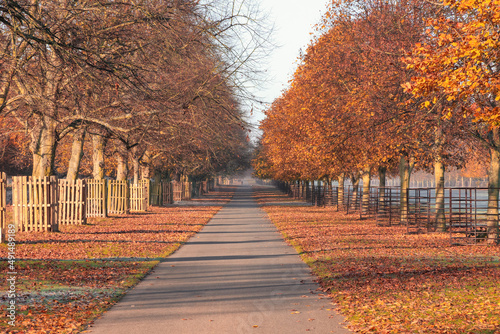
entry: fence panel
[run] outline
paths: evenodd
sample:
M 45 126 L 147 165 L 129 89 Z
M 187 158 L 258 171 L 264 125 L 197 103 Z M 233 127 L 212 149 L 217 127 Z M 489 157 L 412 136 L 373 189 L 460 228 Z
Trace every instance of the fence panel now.
M 87 192 L 85 180 L 80 179 L 78 180 L 59 180 L 58 184 L 59 190 L 59 216 L 58 220 L 59 224 L 74 225 L 81 225 L 86 223 L 86 198 Z
M 493 221 L 498 225 L 499 215 L 489 213 L 488 188 L 467 188 L 453 188 L 445 189 L 445 206 L 449 206 L 444 210 L 448 212 L 447 218 L 450 235 L 452 242 L 459 243 L 475 243 L 485 241 L 488 237 L 488 223 Z M 499 239 L 497 227 L 497 241 Z
M 20 177 L 13 177 L 13 200 L 14 222 L 18 231 L 58 231 L 58 181 L 56 176 L 37 178 L 22 176 Z
M 0 242 L 3 242 L 5 240 L 5 236 L 7 228 L 6 215 L 6 208 L 7 202 L 6 198 L 7 184 L 7 179 L 6 174 L 2 172 L 1 174 L 0 172 Z
M 175 202 L 180 201 L 182 200 L 183 188 L 183 182 L 176 181 L 172 181 L 173 193 L 173 201 Z
M 172 181 L 173 187 L 173 201 L 180 201 L 189 200 L 191 199 L 192 189 L 192 182 Z
M 107 217 L 107 181 L 103 179 L 104 180 L 87 180 L 87 195 L 86 212 L 87 217 Z
M 126 214 L 129 210 L 129 186 L 128 181 L 124 181 L 110 180 L 108 183 L 108 214 Z
M 183 191 L 182 200 L 191 200 L 192 197 L 193 185 L 191 182 L 183 182 Z
M 152 181 L 150 187 L 150 205 L 155 206 L 160 206 L 162 201 L 162 189 L 161 182 L 163 181 Z
M 400 197 L 401 191 L 400 187 L 378 187 L 378 194 L 377 203 L 378 208 L 376 214 L 376 219 L 379 225 L 396 225 L 400 223 Z
M 429 232 L 435 229 L 434 219 L 432 214 L 434 199 L 431 192 L 432 188 L 410 188 L 408 191 L 408 212 L 406 216 L 407 218 L 407 229 L 408 233 L 424 233 Z
M 136 184 L 130 184 L 130 212 L 146 212 L 148 208 L 149 190 L 149 180 L 141 180 Z
M 173 204 L 174 200 L 173 186 L 172 182 L 164 180 L 165 181 L 161 181 L 161 185 L 162 199 L 161 204 L 162 206 L 166 206 L 172 204 Z

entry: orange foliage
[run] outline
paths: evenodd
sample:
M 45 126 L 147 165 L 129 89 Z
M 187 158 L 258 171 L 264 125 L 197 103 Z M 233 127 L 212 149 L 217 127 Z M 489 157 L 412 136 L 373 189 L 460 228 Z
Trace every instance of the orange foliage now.
M 432 160 L 433 132 L 439 118 L 432 114 L 418 112 L 417 106 L 406 103 L 410 96 L 401 86 L 412 77 L 401 58 L 421 37 L 423 18 L 427 13 L 424 6 L 416 1 L 402 1 L 389 4 L 378 1 L 364 1 L 344 0 L 334 2 L 319 30 L 323 33 L 309 47 L 287 90 L 273 104 L 266 113 L 267 117 L 261 124 L 263 132 L 262 143 L 265 149 L 267 168 L 273 170 L 277 179 L 318 179 L 324 177 L 334 177 L 341 173 L 356 173 L 363 168 L 380 166 L 393 167 L 401 155 L 417 157 L 424 164 Z M 414 16 L 409 19 L 408 12 Z
M 477 121 L 484 121 L 493 126 L 499 126 L 500 106 L 498 102 L 500 98 L 500 85 L 499 70 L 497 65 L 500 61 L 500 32 L 498 28 L 500 21 L 500 0 L 442 0 L 438 2 L 444 7 L 444 12 L 440 17 L 427 22 L 426 39 L 424 43 L 416 44 L 411 57 L 407 59 L 409 68 L 416 70 L 417 75 L 407 87 L 414 95 L 427 97 L 435 92 L 439 92 L 445 95 L 446 100 L 451 101 L 466 107 L 462 109 L 452 107 L 442 110 L 445 116 L 450 117 L 454 113 L 461 113 L 464 117 L 471 116 Z M 435 104 L 436 100 L 431 98 L 423 102 L 426 107 Z

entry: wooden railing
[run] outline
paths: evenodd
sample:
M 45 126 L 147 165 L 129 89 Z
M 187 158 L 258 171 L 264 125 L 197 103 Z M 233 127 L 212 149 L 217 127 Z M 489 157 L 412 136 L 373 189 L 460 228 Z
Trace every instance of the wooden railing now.
M 173 188 L 173 201 L 180 201 L 189 200 L 191 199 L 192 189 L 192 183 L 190 182 L 174 181 L 172 182 Z
M 149 184 L 149 180 L 141 180 L 136 184 L 130 184 L 130 212 L 143 212 L 147 211 L 149 203 L 149 191 L 150 187 Z
M 125 214 L 129 212 L 146 212 L 150 205 L 170 205 L 177 201 L 187 200 L 191 199 L 193 187 L 192 182 L 172 182 L 163 180 L 157 183 L 152 183 L 148 180 L 142 180 L 136 185 L 131 185 L 126 181 L 88 180 L 69 181 L 64 179 L 58 180 L 55 176 L 39 178 L 20 176 L 13 178 L 12 192 L 13 218 L 17 231 L 58 231 L 59 224 L 72 225 L 78 225 L 85 224 L 87 217 L 105 217 L 109 214 Z M 6 226 L 6 192 L 7 178 L 5 173 L 0 173 L 0 221 L 1 235 L 5 234 Z M 209 191 L 210 183 L 204 182 L 200 184 L 200 193 Z
M 13 177 L 13 203 L 14 223 L 18 231 L 58 231 L 58 181 L 55 176 L 38 178 L 20 176 L 18 177 Z
M 121 181 L 110 180 L 108 183 L 108 214 L 126 214 L 129 210 L 129 185 L 128 181 Z
M 171 182 L 169 181 L 161 181 L 162 197 L 161 205 L 163 206 L 167 206 L 168 205 L 173 204 L 174 200 L 173 199 L 173 186 Z
M 173 204 L 173 187 L 171 182 L 166 180 L 161 180 L 159 181 L 155 181 L 151 182 L 150 191 L 151 191 L 150 198 L 150 205 L 155 206 L 165 206 Z
M 86 223 L 86 216 L 87 218 L 86 210 L 87 184 L 86 180 L 70 180 L 62 179 L 58 181 L 59 191 L 59 224 L 72 225 L 81 225 Z
M 162 201 L 162 192 L 161 181 L 152 181 L 150 187 L 150 205 L 155 206 L 160 206 Z
M 107 217 L 107 184 L 106 180 L 93 180 L 87 180 L 87 202 L 86 209 L 87 217 Z

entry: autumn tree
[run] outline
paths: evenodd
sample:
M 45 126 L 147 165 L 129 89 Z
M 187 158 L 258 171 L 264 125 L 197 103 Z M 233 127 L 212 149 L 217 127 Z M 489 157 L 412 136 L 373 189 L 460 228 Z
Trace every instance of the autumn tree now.
M 262 123 L 264 152 L 266 156 L 259 159 L 265 162 L 266 174 L 276 168 L 275 177 L 301 177 L 303 173 L 313 174 L 318 178 L 332 179 L 338 176 L 339 184 L 343 184 L 344 177 L 350 177 L 355 186 L 362 176 L 364 199 L 368 199 L 371 174 L 377 170 L 383 188 L 386 169 L 400 168 L 402 221 L 406 223 L 408 210 L 407 194 L 412 168 L 429 169 L 434 168 L 437 181 L 437 193 L 443 193 L 445 166 L 458 166 L 463 163 L 465 150 L 456 149 L 465 145 L 467 140 L 463 134 L 468 123 L 456 117 L 445 122 L 441 118 L 441 113 L 438 109 L 422 111 L 419 101 L 410 99 L 411 95 L 404 89 L 405 84 L 413 75 L 412 69 L 407 68 L 404 58 L 414 45 L 423 39 L 426 26 L 425 19 L 436 15 L 432 6 L 416 1 L 368 1 L 346 0 L 334 1 L 318 27 L 319 36 L 309 46 L 292 80 L 291 85 L 267 112 L 267 117 Z M 437 218 L 436 223 L 444 230 L 444 223 L 444 197 L 440 197 L 436 204 Z
M 416 96 L 424 99 L 423 106 L 434 108 L 442 102 L 435 95 L 442 96 L 448 105 L 441 109 L 441 114 L 448 119 L 454 117 L 468 119 L 476 123 L 467 130 L 472 136 L 477 138 L 490 149 L 490 159 L 488 201 L 488 237 L 492 242 L 498 238 L 498 196 L 500 184 L 500 138 L 497 119 L 499 112 L 498 70 L 497 65 L 499 56 L 498 49 L 498 31 L 497 26 L 500 21 L 499 4 L 495 1 L 439 1 L 443 9 L 443 15 L 428 21 L 427 38 L 421 43 L 415 45 L 412 56 L 408 59 L 409 67 L 417 72 L 415 76 L 406 88 Z
M 193 149 L 193 142 L 201 142 L 206 148 L 202 151 L 223 152 L 205 144 L 214 142 L 205 139 L 215 132 L 210 126 L 222 129 L 221 120 L 228 123 L 220 141 L 237 139 L 246 143 L 246 135 L 240 135 L 240 128 L 245 125 L 236 98 L 246 97 L 245 80 L 252 77 L 252 71 L 247 71 L 265 41 L 266 33 L 253 23 L 254 7 L 245 12 L 245 1 L 241 1 L 228 12 L 215 10 L 214 3 L 147 1 L 104 2 L 82 1 L 75 5 L 54 2 L 36 3 L 27 1 L 16 3 L 17 8 L 30 19 L 13 20 L 18 26 L 8 25 L 1 37 L 8 47 L 9 38 L 23 43 L 27 61 L 16 68 L 8 87 L 13 98 L 6 105 L 7 110 L 30 135 L 33 155 L 33 175 L 51 175 L 54 170 L 55 153 L 59 143 L 69 135 L 73 138 L 67 173 L 69 179 L 77 176 L 85 141 L 93 141 L 94 177 L 104 177 L 104 152 L 108 143 L 117 148 L 121 169 L 130 157 L 137 175 L 138 163 L 149 164 L 153 156 L 158 158 L 169 149 L 177 149 L 168 142 L 189 143 L 183 151 L 185 158 Z M 253 32 L 262 34 L 238 45 L 237 41 L 243 41 L 242 30 L 248 35 Z M 12 48 L 5 48 L 10 54 L 8 60 L 15 56 Z M 32 36 L 37 43 L 31 43 L 27 36 Z M 152 146 L 157 152 L 151 154 Z

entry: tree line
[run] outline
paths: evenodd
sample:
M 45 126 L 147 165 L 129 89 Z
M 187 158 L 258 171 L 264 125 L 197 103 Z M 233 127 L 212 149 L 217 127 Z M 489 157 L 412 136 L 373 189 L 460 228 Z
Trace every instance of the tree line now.
M 255 79 L 255 63 L 264 50 L 268 31 L 254 6 L 244 0 L 215 0 L 202 2 L 191 0 L 57 1 L 17 0 L 0 1 L 0 166 L 7 172 L 30 173 L 34 176 L 64 175 L 70 180 L 82 173 L 100 180 L 107 175 L 122 180 L 133 175 L 136 180 L 153 174 L 203 176 L 237 169 L 248 162 L 249 152 L 247 120 L 241 100 L 252 96 L 246 88 L 249 80 Z M 253 38 L 244 38 L 245 34 L 253 34 Z
M 441 0 L 437 1 L 393 0 L 334 0 L 316 28 L 316 35 L 301 58 L 289 86 L 267 111 L 261 126 L 263 133 L 254 163 L 257 176 L 281 180 L 338 180 L 341 188 L 348 177 L 356 187 L 362 178 L 366 197 L 371 176 L 378 173 L 381 188 L 385 186 L 386 173 L 399 174 L 403 195 L 409 186 L 411 172 L 416 169 L 434 172 L 436 183 L 436 224 L 440 230 L 446 229 L 444 214 L 444 174 L 446 169 L 468 165 L 488 164 L 489 190 L 488 213 L 490 238 L 498 236 L 498 190 L 500 183 L 499 83 L 498 78 L 500 5 L 498 1 Z M 402 195 L 401 205 L 407 205 L 406 200 Z

